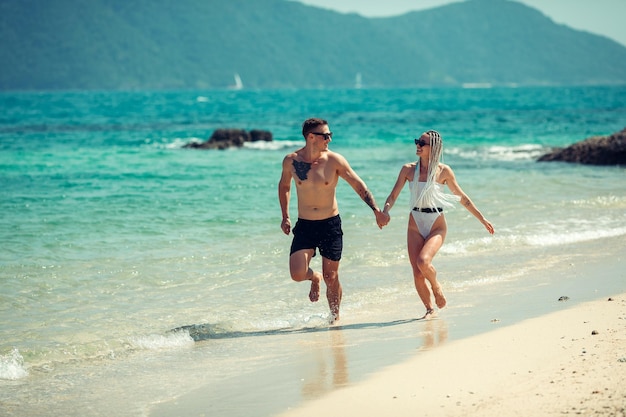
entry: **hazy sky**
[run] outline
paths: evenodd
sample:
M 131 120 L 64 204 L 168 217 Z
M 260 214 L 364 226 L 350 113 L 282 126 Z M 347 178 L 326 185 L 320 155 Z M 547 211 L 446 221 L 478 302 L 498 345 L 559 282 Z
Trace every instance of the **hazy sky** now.
M 516 0 L 538 10 L 557 23 L 566 25 L 572 28 L 583 30 L 596 34 L 603 35 L 617 41 L 626 47 L 626 0 Z M 354 12 L 367 17 L 391 16 L 402 14 L 411 11 L 427 9 L 465 0 L 294 0 L 303 3 L 344 13 Z

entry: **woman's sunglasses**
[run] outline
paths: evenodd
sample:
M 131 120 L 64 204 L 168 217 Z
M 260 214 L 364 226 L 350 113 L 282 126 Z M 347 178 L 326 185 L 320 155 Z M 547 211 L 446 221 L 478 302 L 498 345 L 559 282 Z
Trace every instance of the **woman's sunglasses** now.
M 414 139 L 416 145 L 420 145 L 418 146 L 422 147 L 430 145 L 429 143 L 421 139 L 416 139 L 418 138 Z

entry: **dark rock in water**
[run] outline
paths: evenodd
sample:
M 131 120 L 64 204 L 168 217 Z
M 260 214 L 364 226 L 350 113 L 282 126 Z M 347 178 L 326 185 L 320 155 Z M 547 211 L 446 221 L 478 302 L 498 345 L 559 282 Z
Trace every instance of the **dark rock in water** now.
M 248 132 L 242 129 L 216 129 L 207 142 L 199 143 L 195 142 L 189 143 L 183 146 L 184 148 L 207 149 L 218 149 L 220 150 L 232 147 L 242 147 L 245 142 L 266 141 L 271 141 L 273 140 L 271 132 L 262 130 L 252 130 Z
M 596 165 L 626 165 L 626 128 L 621 131 L 606 137 L 593 137 L 561 149 L 557 149 L 552 152 L 542 156 L 537 160 L 541 162 L 552 161 L 572 162 L 577 163 Z
M 569 297 L 567 296 L 562 296 L 560 297 L 559 297 L 558 301 L 565 301 L 569 300 Z
M 273 140 L 272 133 L 268 131 L 260 130 L 251 130 L 250 133 L 250 139 L 252 142 L 259 141 L 266 141 L 268 142 Z

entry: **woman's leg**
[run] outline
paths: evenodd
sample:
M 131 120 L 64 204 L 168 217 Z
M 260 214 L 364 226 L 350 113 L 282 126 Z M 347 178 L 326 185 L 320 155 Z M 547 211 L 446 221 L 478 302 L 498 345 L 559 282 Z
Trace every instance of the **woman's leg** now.
M 441 286 L 437 279 L 437 272 L 432 263 L 434 257 L 442 246 L 444 242 L 447 231 L 447 227 L 444 216 L 440 215 L 432 226 L 430 233 L 425 240 L 425 242 L 417 258 L 417 266 L 425 277 L 430 283 L 436 303 L 439 308 L 444 308 L 447 302 Z
M 412 216 L 410 215 L 407 238 L 407 245 L 409 252 L 409 256 L 413 270 L 415 285 L 417 291 L 425 306 L 428 311 L 433 310 L 431 300 L 430 291 L 425 281 L 427 280 L 430 284 L 437 305 L 440 309 L 446 306 L 446 300 L 441 287 L 437 279 L 437 272 L 431 263 L 434 257 L 443 244 L 447 230 L 445 219 L 443 215 L 438 217 L 432 227 L 429 235 L 424 239 L 420 233 Z
M 428 312 L 433 310 L 432 300 L 430 290 L 427 285 L 424 276 L 418 266 L 417 259 L 425 241 L 419 232 L 412 216 L 409 216 L 409 222 L 407 232 L 407 246 L 409 258 L 413 274 L 415 288 L 428 313 Z

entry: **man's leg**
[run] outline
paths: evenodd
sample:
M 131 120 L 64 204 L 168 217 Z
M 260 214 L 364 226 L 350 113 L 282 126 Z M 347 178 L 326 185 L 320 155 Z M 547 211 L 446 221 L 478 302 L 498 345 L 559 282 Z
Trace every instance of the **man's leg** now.
M 338 276 L 338 272 L 340 261 L 333 261 L 323 257 L 322 266 L 323 264 L 323 278 L 326 284 L 327 289 L 326 292 L 327 297 L 331 314 L 331 323 L 339 320 L 340 316 L 340 307 L 342 296 L 342 288 Z
M 307 280 L 311 280 L 311 287 L 309 295 L 310 301 L 315 302 L 319 300 L 320 286 L 320 282 L 323 276 L 318 272 L 313 271 L 309 266 L 314 253 L 314 249 L 304 249 L 294 252 L 290 257 L 290 262 L 289 262 L 291 278 L 298 283 Z

